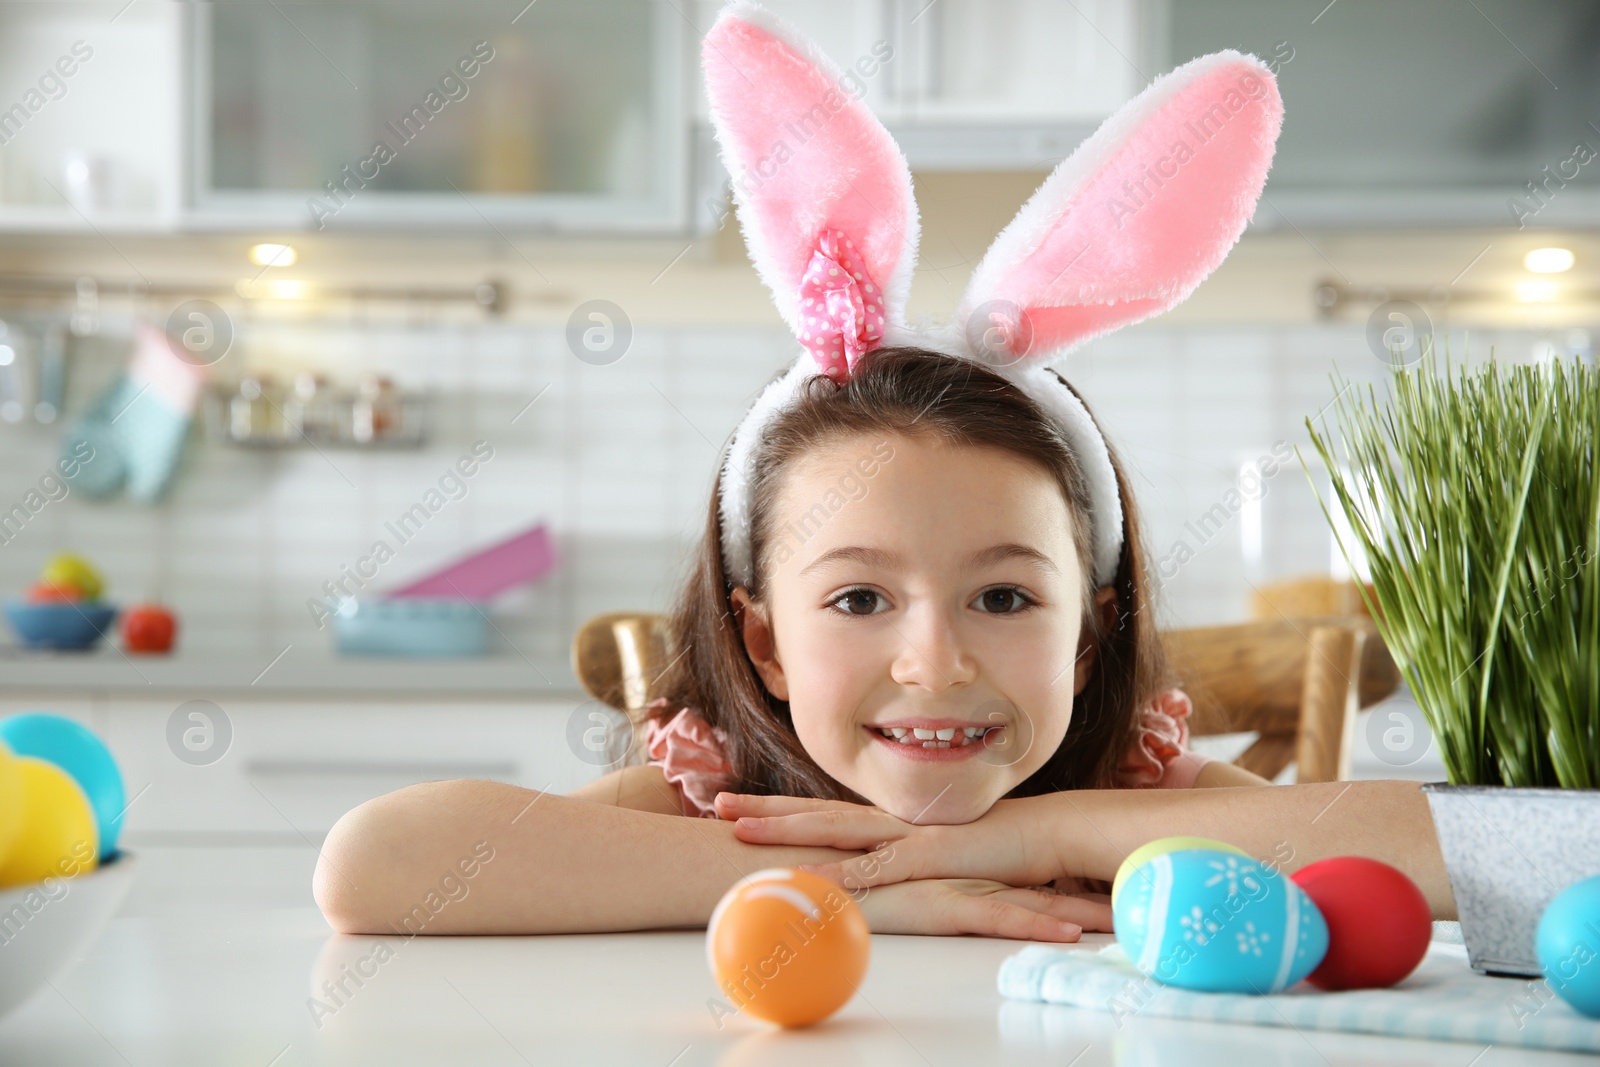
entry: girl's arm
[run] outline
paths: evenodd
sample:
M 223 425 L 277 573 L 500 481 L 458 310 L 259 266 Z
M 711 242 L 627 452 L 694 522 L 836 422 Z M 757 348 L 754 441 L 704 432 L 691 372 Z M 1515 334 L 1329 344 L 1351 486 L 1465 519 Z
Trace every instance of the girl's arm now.
M 740 877 L 764 867 L 827 862 L 856 855 L 855 850 L 746 844 L 734 837 L 731 823 L 642 810 L 484 780 L 423 782 L 368 801 L 345 814 L 330 831 L 321 850 L 313 882 L 313 896 L 331 925 L 342 933 L 516 934 L 594 932 L 703 926 L 717 901 Z M 578 791 L 651 806 L 661 799 L 642 772 L 657 768 L 629 768 Z
M 1196 787 L 1261 786 L 1271 786 L 1270 781 L 1254 773 L 1227 761 L 1213 759 L 1206 762 L 1200 769 L 1194 783 Z
M 569 792 L 566 796 L 620 807 L 666 815 L 685 815 L 678 790 L 665 777 L 661 766 L 636 765 L 622 768 Z
M 1420 887 L 1437 919 L 1456 919 L 1455 906 L 1427 800 L 1417 783 L 1402 780 L 1322 783 L 1261 788 L 1073 792 L 1008 802 L 1022 806 L 1019 817 L 1046 829 L 1057 863 L 1097 878 L 1111 879 L 1127 853 L 1152 839 L 1172 835 L 1193 835 L 1229 841 L 1263 862 L 1290 873 L 1314 861 L 1333 856 L 1358 855 L 1380 860 L 1403 871 Z
M 1021 885 L 1042 884 L 1064 876 L 1111 880 L 1124 857 L 1137 847 L 1159 837 L 1191 834 L 1230 842 L 1286 873 L 1331 855 L 1360 855 L 1381 860 L 1403 871 L 1421 888 L 1436 919 L 1455 919 L 1455 906 L 1426 798 L 1414 781 L 1363 781 L 1260 787 L 1074 791 L 999 801 L 982 817 L 969 824 L 912 826 L 874 808 L 792 798 L 719 794 L 716 809 L 745 841 L 871 849 L 883 841 L 889 844 L 857 859 L 824 865 L 821 872 L 853 889 L 929 877 L 984 877 Z
M 537 934 L 704 927 L 721 895 L 743 876 L 761 868 L 833 861 L 859 855 L 857 850 L 747 843 L 736 839 L 731 822 L 678 815 L 678 797 L 658 767 L 626 767 L 565 797 L 486 780 L 430 781 L 361 804 L 338 821 L 325 841 L 313 880 L 313 894 L 329 923 L 339 932 L 389 934 Z M 1109 909 L 1102 903 L 1058 896 L 983 879 L 933 879 L 886 888 L 858 901 L 874 932 L 931 935 L 967 934 L 1050 941 L 1076 941 L 1083 927 L 1109 929 Z

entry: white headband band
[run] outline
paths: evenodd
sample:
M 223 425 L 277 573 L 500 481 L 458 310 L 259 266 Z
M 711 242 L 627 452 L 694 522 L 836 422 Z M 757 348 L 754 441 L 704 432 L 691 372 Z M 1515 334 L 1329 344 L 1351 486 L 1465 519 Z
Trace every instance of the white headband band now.
M 703 42 L 702 59 L 711 117 L 752 261 L 790 329 L 805 349 L 790 369 L 761 393 L 735 432 L 719 477 L 719 517 L 726 576 L 736 585 L 752 586 L 750 489 L 765 425 L 796 401 L 803 380 L 819 373 L 847 381 L 864 353 L 886 345 L 915 345 L 984 364 L 1017 384 L 1052 420 L 1077 456 L 1090 495 L 1093 580 L 1097 588 L 1113 581 L 1124 538 L 1124 518 L 1108 447 L 1083 404 L 1045 365 L 1093 338 L 1167 310 L 1183 300 L 1222 262 L 1248 223 L 1265 183 L 1282 120 L 1282 105 L 1272 72 L 1257 58 L 1229 50 L 1202 57 L 1158 78 L 1110 117 L 1050 174 L 980 260 L 950 325 L 922 332 L 907 326 L 904 314 L 920 232 L 910 173 L 901 151 L 858 96 L 860 78 L 847 79 L 810 41 L 754 3 L 727 5 Z
M 1123 541 L 1123 516 L 1115 474 L 1106 444 L 1083 403 L 1047 369 L 1034 365 L 1014 374 L 1001 373 L 1015 382 L 1041 408 L 1062 433 L 1077 458 L 1086 483 L 1093 521 L 1091 529 L 1093 576 L 1097 588 L 1114 579 Z M 802 355 L 783 376 L 768 384 L 736 429 L 719 477 L 719 517 L 725 575 L 733 584 L 753 588 L 754 571 L 750 495 L 759 448 L 770 420 L 796 403 L 803 381 L 819 372 L 808 356 Z

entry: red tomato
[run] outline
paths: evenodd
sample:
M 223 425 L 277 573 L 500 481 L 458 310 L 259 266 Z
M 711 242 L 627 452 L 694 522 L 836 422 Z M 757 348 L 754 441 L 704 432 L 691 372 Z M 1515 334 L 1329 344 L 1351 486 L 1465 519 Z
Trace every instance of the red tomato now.
M 176 634 L 177 622 L 173 614 L 162 606 L 153 604 L 140 604 L 126 609 L 121 615 L 121 627 L 124 647 L 127 651 L 150 653 L 161 653 L 170 651 Z
M 1327 923 L 1330 944 L 1322 962 L 1306 979 L 1322 989 L 1335 990 L 1388 987 L 1402 980 L 1416 968 L 1426 953 L 1432 934 L 1431 910 L 1421 891 L 1405 874 L 1390 865 L 1365 857 L 1343 856 L 1316 861 L 1293 873 L 1291 877 L 1318 907 Z

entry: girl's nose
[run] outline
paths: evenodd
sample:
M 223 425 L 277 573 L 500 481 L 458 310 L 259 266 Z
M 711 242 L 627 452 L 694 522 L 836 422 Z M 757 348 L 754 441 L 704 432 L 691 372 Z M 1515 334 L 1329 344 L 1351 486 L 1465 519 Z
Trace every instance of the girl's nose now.
M 976 662 L 969 650 L 965 648 L 959 626 L 942 611 L 908 612 L 898 629 L 900 646 L 891 667 L 891 676 L 898 684 L 918 686 L 934 692 L 971 683 L 976 677 Z

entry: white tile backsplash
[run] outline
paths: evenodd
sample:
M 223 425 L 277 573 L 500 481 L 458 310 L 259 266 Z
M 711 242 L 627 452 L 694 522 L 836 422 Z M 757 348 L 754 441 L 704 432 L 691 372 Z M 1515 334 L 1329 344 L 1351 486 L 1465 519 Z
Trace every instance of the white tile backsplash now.
M 629 352 L 614 364 L 593 367 L 570 356 L 560 326 L 421 324 L 417 327 L 251 323 L 251 352 L 274 352 L 285 369 L 313 368 L 346 378 L 355 367 L 391 372 L 404 387 L 434 391 L 434 433 L 423 450 L 377 453 L 304 449 L 254 453 L 194 438 L 172 492 L 160 507 L 90 502 L 78 494 L 50 504 L 0 550 L 0 591 L 20 591 L 52 552 L 84 551 L 106 572 L 114 600 L 162 596 L 181 613 L 186 646 L 224 653 L 276 654 L 286 643 L 320 641 L 304 602 L 381 537 L 394 542 L 386 525 L 418 501 L 477 439 L 492 442 L 495 457 L 384 566 L 371 588 L 395 585 L 539 521 L 551 524 L 563 566 L 538 587 L 508 596 L 498 607 L 496 640 L 544 665 L 564 664 L 573 628 L 599 610 L 666 608 L 701 529 L 719 452 L 761 387 L 795 356 L 795 344 L 781 329 L 637 328 Z M 1160 588 L 1166 622 L 1193 626 L 1245 618 L 1252 583 L 1326 569 L 1331 543 L 1306 478 L 1294 459 L 1266 484 L 1259 558 L 1244 557 L 1239 514 L 1202 542 L 1192 526 L 1223 497 L 1244 461 L 1285 440 L 1310 454 L 1304 422 L 1331 399 L 1334 363 L 1356 383 L 1381 382 L 1386 367 L 1367 351 L 1361 329 L 1345 325 L 1259 328 L 1132 328 L 1095 342 L 1057 363 L 1096 412 L 1126 461 L 1145 515 L 1147 540 L 1157 561 L 1184 539 L 1197 554 Z M 55 460 L 57 430 L 0 425 L 0 509 L 18 502 Z M 1526 358 L 1543 334 L 1504 330 L 1473 334 L 1471 356 Z M 86 368 L 79 383 L 103 380 L 102 368 Z M 92 397 L 79 391 L 69 399 L 78 409 Z

